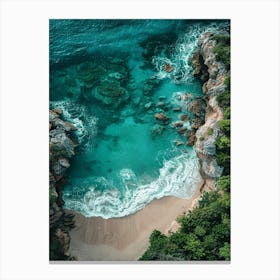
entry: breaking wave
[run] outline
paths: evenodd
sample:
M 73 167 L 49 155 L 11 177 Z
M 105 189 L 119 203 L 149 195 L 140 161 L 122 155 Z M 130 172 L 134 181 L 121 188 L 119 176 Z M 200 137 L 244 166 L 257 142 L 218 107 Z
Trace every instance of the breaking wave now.
M 198 24 L 189 25 L 187 29 L 178 39 L 175 45 L 175 48 L 170 58 L 163 56 L 154 56 L 152 62 L 157 70 L 157 78 L 161 79 L 168 78 L 173 79 L 177 83 L 184 83 L 191 82 L 194 78 L 192 74 L 193 69 L 189 62 L 192 54 L 197 48 L 200 35 L 205 32 L 209 32 L 215 30 L 221 30 L 227 26 L 225 22 L 216 23 L 218 22 L 214 22 L 206 26 L 204 24 L 196 23 Z M 171 65 L 173 68 L 173 72 L 166 72 L 163 67 L 167 64 Z
M 78 140 L 79 144 L 79 148 L 84 150 L 91 147 L 97 133 L 97 128 L 98 118 L 91 114 L 86 106 L 69 101 L 50 101 L 50 108 L 58 108 L 62 109 L 63 113 L 63 118 L 68 121 L 72 123 L 76 126 L 77 130 L 74 132 Z
M 65 202 L 64 207 L 70 209 L 77 211 L 88 217 L 98 216 L 104 218 L 123 217 L 134 213 L 143 208 L 154 199 L 159 199 L 166 196 L 173 196 L 181 198 L 190 198 L 194 194 L 197 184 L 201 179 L 199 171 L 200 166 L 195 151 L 191 150 L 190 152 L 182 154 L 174 158 L 164 161 L 163 167 L 159 171 L 159 177 L 155 180 L 146 184 L 141 184 L 142 180 L 136 176 L 134 172 L 130 169 L 122 169 L 119 173 L 119 178 L 122 189 L 115 187 L 112 182 L 103 177 L 97 177 L 90 185 L 86 185 L 88 182 L 84 182 L 85 185 L 81 185 L 78 186 L 70 191 L 65 190 L 63 198 Z

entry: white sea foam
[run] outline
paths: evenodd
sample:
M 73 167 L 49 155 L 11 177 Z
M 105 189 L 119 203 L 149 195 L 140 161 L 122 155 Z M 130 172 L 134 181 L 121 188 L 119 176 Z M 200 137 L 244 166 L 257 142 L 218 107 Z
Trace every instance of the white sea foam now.
M 79 142 L 81 148 L 85 148 L 90 147 L 97 133 L 97 128 L 98 118 L 90 114 L 89 113 L 87 108 L 83 105 L 79 104 L 69 101 L 50 101 L 50 108 L 58 108 L 62 109 L 64 119 L 74 124 L 78 128 L 75 132 Z
M 194 79 L 192 73 L 193 69 L 190 63 L 190 58 L 192 54 L 198 46 L 198 40 L 201 34 L 205 32 L 212 32 L 220 29 L 227 24 L 224 22 L 217 23 L 217 22 L 205 26 L 201 24 L 191 24 L 184 34 L 179 37 L 175 45 L 175 49 L 173 53 L 170 58 L 163 56 L 154 56 L 152 62 L 155 67 L 157 71 L 156 75 L 158 79 L 162 79 L 167 78 L 173 79 L 177 83 L 185 83 L 190 82 Z M 174 68 L 172 72 L 168 73 L 164 70 L 164 66 L 169 63 Z
M 70 192 L 66 190 L 64 193 L 65 208 L 71 209 L 79 212 L 88 217 L 99 216 L 104 218 L 121 217 L 132 214 L 140 210 L 153 200 L 168 196 L 173 196 L 181 198 L 190 198 L 195 192 L 196 185 L 201 179 L 199 171 L 200 167 L 198 159 L 194 150 L 190 151 L 168 160 L 165 160 L 163 166 L 159 171 L 159 177 L 150 183 L 141 185 L 140 180 L 131 169 L 121 169 L 119 176 L 125 191 L 121 192 L 118 188 L 114 187 L 112 182 L 103 177 L 99 177 L 95 184 L 90 187 L 86 186 L 88 190 L 82 195 L 73 195 L 73 191 Z M 104 184 L 102 190 L 100 190 L 100 183 Z

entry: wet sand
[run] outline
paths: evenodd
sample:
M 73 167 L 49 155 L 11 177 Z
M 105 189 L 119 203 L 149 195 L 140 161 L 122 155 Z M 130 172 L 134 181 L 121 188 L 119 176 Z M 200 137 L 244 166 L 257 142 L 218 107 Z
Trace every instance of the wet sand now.
M 145 251 L 149 245 L 149 236 L 155 228 L 166 234 L 172 225 L 176 226 L 176 222 L 174 222 L 179 215 L 185 213 L 195 205 L 200 195 L 200 188 L 203 182 L 202 180 L 198 185 L 195 193 L 191 199 L 181 199 L 173 197 L 165 197 L 161 199 L 153 201 L 144 208 L 136 213 L 126 217 L 118 218 L 105 219 L 97 217 L 90 218 L 86 218 L 80 214 L 68 211 L 75 214 L 76 226 L 70 233 L 71 237 L 70 250 L 70 254 L 77 257 L 77 261 L 122 261 L 137 260 Z

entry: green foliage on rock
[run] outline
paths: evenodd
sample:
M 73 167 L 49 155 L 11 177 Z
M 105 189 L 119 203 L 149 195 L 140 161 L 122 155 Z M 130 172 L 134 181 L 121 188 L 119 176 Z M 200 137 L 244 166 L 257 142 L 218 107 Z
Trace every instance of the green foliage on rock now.
M 217 186 L 219 190 L 223 191 L 230 192 L 230 176 L 228 175 L 226 176 L 220 177 L 217 182 Z
M 216 144 L 216 160 L 219 166 L 223 167 L 224 168 L 223 173 L 223 175 L 229 175 L 230 173 L 230 139 L 228 136 L 225 135 L 217 137 L 215 144 Z
M 230 251 L 227 244 L 230 244 L 230 203 L 229 184 L 230 180 L 229 176 L 219 178 L 219 188 L 215 191 L 203 193 L 199 203 L 199 207 L 194 209 L 193 211 L 186 216 L 182 216 L 177 220 L 181 225 L 179 231 L 168 236 L 164 235 L 158 231 L 154 231 L 150 238 L 150 246 L 148 249 L 140 259 L 141 260 L 226 260 L 230 260 Z M 221 192 L 220 188 L 224 191 Z
M 216 35 L 212 38 L 217 42 L 213 50 L 216 55 L 216 59 L 224 63 L 227 70 L 231 69 L 230 68 L 230 36 L 226 35 Z
M 231 82 L 230 70 L 227 74 L 225 79 L 224 82 L 225 85 L 227 90 L 230 90 Z
M 53 191 L 49 190 L 49 198 L 50 202 L 55 202 L 57 198 L 57 196 Z
M 230 90 L 231 86 L 230 75 L 230 71 L 229 71 L 226 76 L 225 81 L 224 79 L 225 91 L 220 94 L 217 96 L 217 100 L 219 104 L 219 106 L 223 107 L 225 110 L 225 112 L 228 107 L 229 109 L 230 103 Z M 225 116 L 225 118 L 230 118 L 230 111 L 227 112 L 228 117 Z
M 54 238 L 51 238 L 49 248 L 49 259 L 53 261 L 56 260 L 68 260 L 69 257 L 64 255 L 62 246 L 60 242 Z
M 207 133 L 208 136 L 213 135 L 214 131 L 213 128 L 208 128 Z
M 218 165 L 222 167 L 223 167 L 223 175 L 226 175 L 230 174 L 230 155 L 227 153 L 221 152 L 220 151 L 218 155 L 217 153 L 216 160 Z
M 230 119 L 231 113 L 230 107 L 227 107 L 224 111 L 224 118 L 226 119 Z
M 216 147 L 221 151 L 229 151 L 230 147 L 230 140 L 227 136 L 223 135 L 225 136 L 221 136 L 217 137 L 216 142 Z
M 224 134 L 225 132 L 225 135 L 230 136 L 230 123 L 231 123 L 229 119 L 224 119 L 220 121 L 219 120 L 218 126 L 219 124 L 219 127 Z
M 230 93 L 227 89 L 226 91 L 222 93 L 217 96 L 217 100 L 220 106 L 222 107 L 226 107 L 230 106 Z

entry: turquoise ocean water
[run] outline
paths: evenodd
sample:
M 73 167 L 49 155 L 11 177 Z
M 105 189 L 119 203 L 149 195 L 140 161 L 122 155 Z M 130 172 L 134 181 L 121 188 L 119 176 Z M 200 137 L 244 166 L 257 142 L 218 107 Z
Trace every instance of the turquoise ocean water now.
M 190 54 L 196 49 L 199 35 L 207 30 L 224 28 L 226 21 L 153 20 L 50 20 L 50 108 L 59 107 L 63 109 L 63 117 L 75 124 L 78 129 L 75 133 L 79 144 L 77 152 L 67 173 L 68 181 L 64 190 L 65 207 L 79 212 L 88 217 L 99 216 L 104 218 L 121 217 L 134 213 L 153 200 L 166 196 L 189 198 L 194 194 L 196 184 L 200 179 L 198 158 L 193 148 L 186 145 L 186 136 L 181 136 L 173 127 L 173 123 L 180 120 L 182 115 L 188 115 L 190 120 L 184 123 L 184 127 L 189 128 L 193 116 L 188 110 L 188 102 L 202 95 L 200 83 L 192 77 L 192 69 L 189 63 Z M 158 113 L 163 113 L 170 119 L 164 124 L 153 116 Z M 184 95 L 191 92 L 192 98 L 186 102 Z M 172 71 L 166 71 L 166 65 L 172 65 Z M 184 145 L 176 146 L 176 141 L 182 141 Z M 173 110 L 181 107 L 181 111 Z

